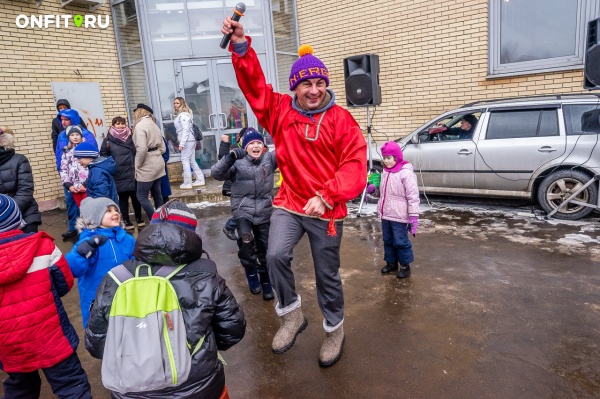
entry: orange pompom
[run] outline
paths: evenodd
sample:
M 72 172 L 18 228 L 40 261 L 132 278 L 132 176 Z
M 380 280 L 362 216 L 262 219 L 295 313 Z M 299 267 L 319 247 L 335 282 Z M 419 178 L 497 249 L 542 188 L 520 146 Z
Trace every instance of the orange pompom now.
M 313 55 L 313 48 L 311 45 L 307 44 L 303 44 L 299 47 L 298 52 L 299 56 L 301 57 L 308 54 Z

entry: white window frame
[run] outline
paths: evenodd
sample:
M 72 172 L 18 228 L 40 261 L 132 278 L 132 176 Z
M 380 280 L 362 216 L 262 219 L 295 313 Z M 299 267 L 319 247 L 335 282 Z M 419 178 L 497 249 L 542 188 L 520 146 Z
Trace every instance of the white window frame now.
M 582 69 L 584 65 L 585 45 L 588 21 L 598 18 L 600 11 L 600 6 L 597 0 L 573 0 L 577 2 L 577 34 L 576 39 L 575 54 L 567 56 L 532 61 L 518 62 L 503 64 L 500 63 L 500 38 L 501 14 L 500 9 L 502 0 L 489 0 L 489 32 L 488 55 L 488 78 L 494 78 L 498 77 L 531 74 L 564 70 L 578 69 Z

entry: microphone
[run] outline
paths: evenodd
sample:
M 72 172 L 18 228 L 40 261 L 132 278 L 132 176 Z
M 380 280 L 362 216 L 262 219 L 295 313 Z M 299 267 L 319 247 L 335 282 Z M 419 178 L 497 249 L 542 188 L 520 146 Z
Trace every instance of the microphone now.
M 240 3 L 237 3 L 232 16 L 231 19 L 236 22 L 240 20 L 240 19 L 243 15 L 246 9 L 246 5 L 242 2 L 238 2 Z M 223 36 L 220 45 L 221 48 L 224 49 L 226 48 L 230 40 L 233 33 L 233 32 Z

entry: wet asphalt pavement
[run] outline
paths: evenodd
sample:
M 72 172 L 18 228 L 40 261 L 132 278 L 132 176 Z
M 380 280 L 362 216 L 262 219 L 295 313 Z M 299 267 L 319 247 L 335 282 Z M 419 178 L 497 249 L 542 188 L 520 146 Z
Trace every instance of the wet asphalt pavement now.
M 226 382 L 232 399 L 249 398 L 600 398 L 600 228 L 597 215 L 578 222 L 538 221 L 527 208 L 445 204 L 435 204 L 431 207 L 424 203 L 417 237 L 413 240 L 415 259 L 410 279 L 398 280 L 392 275 L 382 276 L 379 270 L 384 265 L 380 226 L 371 206 L 366 207 L 366 216 L 348 219 L 344 225 L 341 274 L 343 278 L 346 308 L 344 328 L 347 337 L 340 363 L 326 369 L 320 368 L 317 361 L 321 343 L 325 335 L 315 293 L 314 275 L 308 242 L 304 237 L 295 251 L 294 267 L 297 287 L 309 325 L 291 350 L 281 355 L 272 354 L 269 345 L 279 325 L 271 302 L 263 301 L 261 295 L 250 295 L 234 241 L 227 240 L 221 230 L 230 213 L 227 205 L 202 207 L 196 210 L 204 245 L 246 313 L 247 333 L 241 342 L 223 354 L 226 361 Z M 94 398 L 110 398 L 100 379 L 100 361 L 90 357 L 81 344 L 78 352 L 92 384 Z M 44 229 L 57 238 L 65 229 L 64 211 L 52 211 L 44 214 Z M 76 288 L 63 299 L 71 320 L 83 336 Z M 70 250 L 72 243 L 56 240 L 63 252 Z M 54 397 L 45 381 L 42 398 Z

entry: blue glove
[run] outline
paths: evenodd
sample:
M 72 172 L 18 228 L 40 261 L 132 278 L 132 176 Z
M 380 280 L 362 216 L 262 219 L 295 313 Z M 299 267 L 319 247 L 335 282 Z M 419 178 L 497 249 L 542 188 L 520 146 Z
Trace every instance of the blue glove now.
M 91 258 L 96 252 L 98 248 L 106 242 L 108 238 L 105 236 L 97 234 L 91 237 L 87 240 L 80 243 L 77 248 L 77 253 L 81 256 L 87 259 Z

